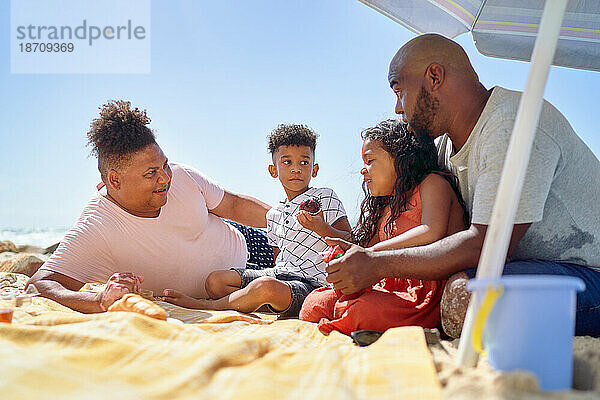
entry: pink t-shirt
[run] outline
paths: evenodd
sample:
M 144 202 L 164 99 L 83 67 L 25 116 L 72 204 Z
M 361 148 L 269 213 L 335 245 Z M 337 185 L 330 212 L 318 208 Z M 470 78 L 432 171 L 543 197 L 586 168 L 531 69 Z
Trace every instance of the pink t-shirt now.
M 170 163 L 173 174 L 166 205 L 161 208 L 160 216 L 153 218 L 144 218 L 131 215 L 103 196 L 105 189 L 101 189 L 88 203 L 74 227 L 67 233 L 52 256 L 41 268 L 63 274 L 82 282 L 105 282 L 114 272 L 131 272 L 144 276 L 143 288 L 159 293 L 166 288 L 172 288 L 194 297 L 206 297 L 205 280 L 209 273 L 218 269 L 239 268 L 244 267 L 247 259 L 247 249 L 244 236 L 236 229 L 208 211 L 219 205 L 224 195 L 222 187 L 195 169 L 180 164 Z

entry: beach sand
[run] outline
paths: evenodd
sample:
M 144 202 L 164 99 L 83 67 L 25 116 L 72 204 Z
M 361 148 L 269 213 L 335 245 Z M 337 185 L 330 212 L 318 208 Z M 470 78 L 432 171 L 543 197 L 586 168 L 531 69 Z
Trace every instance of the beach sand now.
M 557 392 L 543 392 L 539 390 L 538 383 L 534 375 L 526 372 L 500 372 L 492 370 L 484 357 L 480 357 L 478 364 L 473 368 L 458 368 L 455 362 L 459 340 L 435 340 L 429 346 L 440 381 L 443 387 L 445 398 L 454 400 L 469 399 L 477 400 L 486 399 L 496 400 L 547 399 L 563 400 L 600 399 L 600 339 L 589 337 L 575 337 L 573 348 L 574 361 L 573 374 L 573 390 Z M 55 246 L 44 249 L 27 246 L 16 247 L 0 241 L 0 272 L 24 273 L 30 276 L 34 272 L 55 248 Z M 27 278 L 21 274 L 22 279 L 17 282 L 23 286 Z
M 538 399 L 570 399 L 574 400 L 585 399 L 600 399 L 600 339 L 589 337 L 575 337 L 573 349 L 574 353 L 573 384 L 573 389 L 568 391 L 552 392 L 544 392 L 539 390 L 537 380 L 533 374 L 521 371 L 513 372 L 503 372 L 493 371 L 484 357 L 480 357 L 478 364 L 473 368 L 458 368 L 455 363 L 458 345 L 458 340 L 449 341 L 443 340 L 435 344 L 430 344 L 429 348 L 432 354 L 440 382 L 444 389 L 444 396 L 448 399 L 493 399 L 509 399 L 513 400 Z

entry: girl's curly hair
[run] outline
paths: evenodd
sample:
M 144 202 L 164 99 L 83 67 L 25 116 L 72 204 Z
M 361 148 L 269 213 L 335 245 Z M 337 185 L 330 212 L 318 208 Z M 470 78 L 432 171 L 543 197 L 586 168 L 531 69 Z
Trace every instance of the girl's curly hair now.
M 144 110 L 132 109 L 129 101 L 118 100 L 108 102 L 101 107 L 100 116 L 92 121 L 90 129 L 87 134 L 88 140 L 88 145 L 92 147 L 91 154 L 98 157 L 98 167 L 103 179 L 111 168 L 123 167 L 127 160 L 128 156 L 156 142 L 154 132 L 147 126 L 151 121 Z
M 396 176 L 393 193 L 388 196 L 372 196 L 363 182 L 363 189 L 365 197 L 361 204 L 361 210 L 359 220 L 353 231 L 355 241 L 362 246 L 367 246 L 378 231 L 378 224 L 383 215 L 385 208 L 389 206 L 391 212 L 384 225 L 384 232 L 389 235 L 392 231 L 394 222 L 400 215 L 411 207 L 409 203 L 415 189 L 430 173 L 435 173 L 446 179 L 454 191 L 463 210 L 465 227 L 469 225 L 468 213 L 464 202 L 460 194 L 456 177 L 449 171 L 438 165 L 437 152 L 433 141 L 428 135 L 418 135 L 408 132 L 406 124 L 394 119 L 389 119 L 379 123 L 377 126 L 365 129 L 361 134 L 363 140 L 378 141 L 394 160 Z

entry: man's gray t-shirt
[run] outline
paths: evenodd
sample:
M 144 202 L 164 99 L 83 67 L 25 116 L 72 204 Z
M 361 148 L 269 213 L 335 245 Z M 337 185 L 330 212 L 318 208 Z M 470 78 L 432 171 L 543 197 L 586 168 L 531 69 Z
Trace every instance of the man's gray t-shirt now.
M 600 270 L 600 163 L 590 149 L 576 134 L 564 116 L 548 102 L 544 101 L 515 221 L 516 224 L 532 223 L 511 256 L 511 260 L 530 259 L 548 260 L 578 264 Z M 458 177 L 461 191 L 470 212 L 472 223 L 489 225 L 495 198 L 520 99 L 521 93 L 499 87 L 495 87 L 479 119 L 464 146 L 454 155 L 451 140 L 445 134 L 438 143 L 441 162 L 452 170 Z

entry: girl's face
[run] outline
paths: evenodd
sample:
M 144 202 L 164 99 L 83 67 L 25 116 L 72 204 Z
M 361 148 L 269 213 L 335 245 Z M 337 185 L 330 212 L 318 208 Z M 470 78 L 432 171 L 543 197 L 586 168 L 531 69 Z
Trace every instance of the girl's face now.
M 364 165 L 360 172 L 363 176 L 368 189 L 372 196 L 387 196 L 392 194 L 397 176 L 395 171 L 394 160 L 390 154 L 383 148 L 380 141 L 368 139 L 364 141 L 362 148 L 362 156 Z

